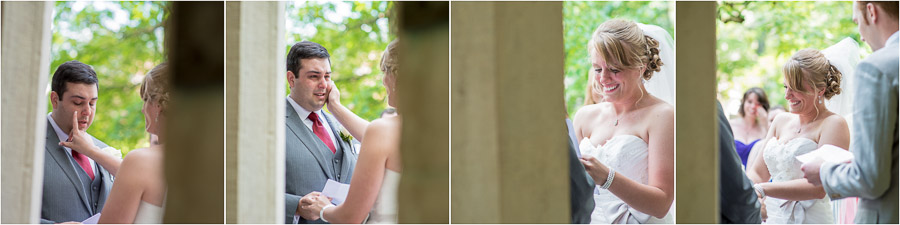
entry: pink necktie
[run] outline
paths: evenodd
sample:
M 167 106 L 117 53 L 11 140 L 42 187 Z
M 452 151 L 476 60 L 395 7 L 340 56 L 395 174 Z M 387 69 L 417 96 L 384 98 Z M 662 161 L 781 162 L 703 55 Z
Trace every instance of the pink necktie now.
M 329 135 L 328 135 L 326 130 L 321 122 L 319 121 L 318 116 L 315 112 L 313 112 L 309 114 L 308 119 L 312 120 L 313 122 L 312 130 L 317 137 L 329 147 L 332 152 L 332 153 L 336 153 L 336 149 Z

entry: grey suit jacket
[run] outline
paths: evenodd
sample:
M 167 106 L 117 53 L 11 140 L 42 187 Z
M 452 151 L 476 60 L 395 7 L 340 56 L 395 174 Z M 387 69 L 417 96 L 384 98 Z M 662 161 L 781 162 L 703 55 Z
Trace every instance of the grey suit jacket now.
M 861 197 L 854 223 L 898 223 L 898 60 L 898 34 L 894 33 L 883 48 L 876 51 L 857 65 L 854 105 L 850 151 L 855 155 L 852 163 L 824 163 L 820 169 L 820 176 L 826 193 L 833 199 L 848 197 Z
M 569 159 L 570 187 L 571 213 L 571 223 L 576 224 L 585 224 L 590 223 L 592 213 L 594 209 L 595 205 L 593 197 L 593 191 L 595 187 L 594 181 L 587 173 L 583 165 L 579 159 L 580 154 L 577 140 L 576 142 L 572 123 L 570 119 L 566 119 L 566 123 L 569 133 L 569 147 L 568 151 Z
M 293 223 L 293 219 L 300 199 L 305 195 L 314 191 L 322 191 L 328 178 L 349 185 L 358 155 L 352 148 L 351 144 L 341 139 L 338 133 L 340 130 L 332 116 L 326 113 L 322 114 L 327 121 L 337 142 L 335 143 L 336 153 L 332 152 L 304 123 L 288 101 L 286 105 L 285 154 L 286 162 L 285 167 L 286 173 L 285 186 L 285 223 L 289 224 Z M 300 218 L 299 223 L 325 223 L 321 220 L 310 221 Z
M 58 144 L 60 141 L 48 119 L 46 134 L 41 213 L 41 223 L 54 223 L 72 221 L 79 222 L 101 212 L 114 180 L 106 169 L 95 163 L 100 175 L 95 180 L 99 178 L 101 182 L 96 200 L 91 195 L 91 187 L 83 185 L 83 178 L 87 175 L 74 160 L 72 157 L 68 156 L 64 148 Z M 92 137 L 95 145 L 101 148 L 106 148 L 106 144 Z
M 730 223 L 745 224 L 761 224 L 760 206 L 753 188 L 753 184 L 741 168 L 741 162 L 734 148 L 733 132 L 719 102 L 717 102 L 717 116 L 718 124 L 720 165 L 720 205 L 721 223 L 732 224 Z

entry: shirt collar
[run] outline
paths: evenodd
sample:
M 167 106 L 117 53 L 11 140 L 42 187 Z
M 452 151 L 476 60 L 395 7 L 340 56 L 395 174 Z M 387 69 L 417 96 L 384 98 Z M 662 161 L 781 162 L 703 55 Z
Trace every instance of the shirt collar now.
M 307 119 L 311 111 L 307 110 L 294 101 L 295 100 L 289 97 L 291 96 L 287 96 L 286 99 L 287 99 L 298 114 L 298 116 L 302 119 Z M 320 115 L 322 114 L 321 109 L 316 111 Z
M 47 117 L 50 123 L 57 135 L 59 140 L 61 141 L 65 141 L 68 140 L 69 136 L 66 132 L 62 131 L 61 129 L 52 117 L 52 112 L 50 113 L 48 113 Z M 63 147 L 67 150 L 69 150 L 70 149 Z
M 896 32 L 894 32 L 887 40 L 885 44 L 885 46 L 886 46 L 898 43 L 898 37 L 898 33 L 900 33 L 900 31 Z

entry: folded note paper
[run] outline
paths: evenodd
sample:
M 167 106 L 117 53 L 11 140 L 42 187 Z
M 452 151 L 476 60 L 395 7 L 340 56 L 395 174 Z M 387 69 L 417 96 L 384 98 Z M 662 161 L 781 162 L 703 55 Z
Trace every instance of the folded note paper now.
M 795 157 L 802 163 L 807 163 L 819 158 L 823 159 L 826 162 L 838 163 L 842 163 L 850 161 L 854 158 L 852 153 L 839 147 L 832 145 L 825 145 L 820 148 L 811 152 Z
M 348 184 L 343 184 L 334 180 L 328 179 L 322 193 L 328 197 L 332 198 L 331 202 L 335 205 L 339 205 L 345 200 L 348 193 L 350 185 Z
M 83 221 L 82 220 L 82 224 L 97 224 L 99 220 L 101 214 L 99 213 L 96 214 L 90 217 Z

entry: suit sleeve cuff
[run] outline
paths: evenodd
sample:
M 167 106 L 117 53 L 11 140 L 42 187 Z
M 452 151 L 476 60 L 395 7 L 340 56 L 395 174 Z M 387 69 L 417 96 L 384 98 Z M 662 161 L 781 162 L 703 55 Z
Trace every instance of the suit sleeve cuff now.
M 820 173 L 819 173 L 821 184 L 826 194 L 831 200 L 836 200 L 844 197 L 837 193 L 831 188 L 829 183 L 828 183 L 831 171 L 833 171 L 834 167 L 838 166 L 838 164 L 830 162 L 823 162 L 819 169 Z

